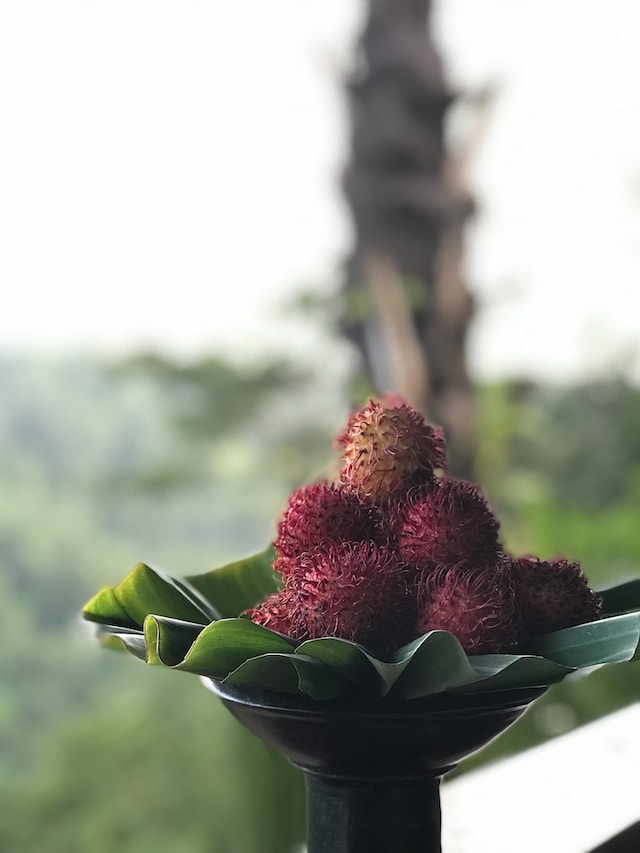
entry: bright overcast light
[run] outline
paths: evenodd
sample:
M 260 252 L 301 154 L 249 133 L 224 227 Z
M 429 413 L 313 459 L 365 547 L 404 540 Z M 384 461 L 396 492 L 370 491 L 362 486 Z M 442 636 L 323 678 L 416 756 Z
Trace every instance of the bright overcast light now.
M 361 0 L 249 0 L 237 4 L 211 0 L 4 0 L 1 13 L 0 192 L 0 347 L 7 349 L 122 351 L 140 346 L 157 346 L 185 353 L 227 346 L 237 352 L 279 342 L 285 336 L 275 307 L 298 286 L 336 286 L 338 267 L 350 244 L 349 220 L 336 184 L 346 156 L 347 131 L 340 84 L 365 7 Z M 480 306 L 470 354 L 477 374 L 584 375 L 636 357 L 639 339 L 640 215 L 640 11 L 636 0 L 518 0 L 439 0 L 437 25 L 453 83 L 468 86 L 498 81 L 502 92 L 474 174 L 481 212 L 469 243 L 469 280 Z

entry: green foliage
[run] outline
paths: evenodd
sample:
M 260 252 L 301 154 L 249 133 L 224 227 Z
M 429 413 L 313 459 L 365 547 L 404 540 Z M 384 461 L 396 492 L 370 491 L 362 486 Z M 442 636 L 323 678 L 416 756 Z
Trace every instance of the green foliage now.
M 481 444 L 479 456 L 480 480 L 493 496 L 519 501 L 535 495 L 543 500 L 584 510 L 598 510 L 632 497 L 629 492 L 640 479 L 640 392 L 621 378 L 607 382 L 595 382 L 568 387 L 550 387 L 519 383 L 494 385 L 480 390 L 480 428 Z
M 3 808 L 0 812 L 0 839 L 4 850 L 56 853 L 211 853 L 253 853 L 262 849 L 277 853 L 290 848 L 303 834 L 300 780 L 296 772 L 244 731 L 215 698 L 206 694 L 198 684 L 180 684 L 177 702 L 150 679 L 142 696 L 110 702 L 108 707 L 61 728 L 43 772 L 3 793 Z M 252 775 L 239 770 L 260 767 L 259 777 L 279 780 L 258 793 Z M 273 815 L 282 815 L 285 805 L 292 822 L 274 824 Z
M 119 365 L 115 373 L 125 376 L 137 373 L 156 380 L 157 385 L 165 388 L 179 410 L 174 413 L 174 420 L 178 427 L 192 438 L 215 438 L 237 428 L 245 428 L 259 419 L 266 401 L 280 392 L 298 387 L 310 378 L 304 370 L 294 368 L 290 362 L 279 358 L 248 367 L 240 367 L 225 359 L 209 356 L 193 362 L 181 364 L 153 353 L 139 354 Z
M 254 555 L 215 569 L 204 574 L 191 576 L 185 579 L 198 591 L 220 617 L 234 617 L 243 611 L 255 606 L 280 587 L 279 578 L 273 570 L 274 548 L 270 545 L 264 550 Z
M 235 482 L 253 480 L 255 471 L 260 469 L 262 480 L 286 481 L 288 489 L 315 476 L 329 464 L 330 437 L 341 406 L 340 394 L 335 394 L 336 380 L 328 398 L 322 398 L 323 379 L 314 366 L 275 358 L 258 364 L 238 365 L 221 358 L 209 357 L 186 364 L 180 364 L 153 354 L 143 354 L 128 360 L 114 368 L 116 375 L 129 382 L 142 378 L 151 384 L 165 403 L 168 422 L 172 424 L 174 445 L 180 450 L 173 464 L 155 462 L 136 472 L 128 471 L 128 483 L 135 481 L 139 487 L 152 490 L 173 489 L 219 475 L 231 463 Z
M 5 640 L 0 649 L 0 680 L 6 687 L 0 701 L 0 849 L 22 851 L 129 851 L 211 851 L 283 853 L 303 836 L 300 776 L 246 733 L 194 679 L 148 670 L 142 676 L 134 661 L 99 650 L 78 618 L 81 608 L 99 583 L 116 579 L 123 566 L 145 559 L 154 566 L 181 566 L 199 574 L 245 549 L 250 552 L 272 536 L 274 518 L 284 498 L 285 486 L 268 482 L 254 489 L 248 502 L 245 487 L 233 487 L 233 476 L 190 486 L 179 494 L 147 493 L 123 487 L 131 473 L 173 456 L 174 438 L 167 421 L 167 400 L 147 379 L 135 378 L 123 383 L 95 364 L 80 362 L 53 364 L 0 360 L 0 395 L 4 403 L 0 423 L 0 608 Z M 280 820 L 284 800 L 290 801 L 291 820 Z M 265 777 L 271 781 L 260 797 L 255 789 Z M 202 731 L 210 731 L 210 746 L 202 742 Z

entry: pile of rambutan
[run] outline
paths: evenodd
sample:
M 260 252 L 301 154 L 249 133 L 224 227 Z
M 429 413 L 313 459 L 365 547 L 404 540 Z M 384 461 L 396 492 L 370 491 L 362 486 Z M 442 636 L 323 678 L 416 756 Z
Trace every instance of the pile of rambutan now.
M 400 399 L 392 396 L 371 403 L 353 414 L 336 444 L 343 447 L 341 471 L 335 481 L 317 482 L 294 491 L 278 526 L 273 569 L 282 577 L 283 587 L 245 615 L 256 623 L 300 641 L 329 636 L 355 641 L 382 657 L 431 630 L 445 630 L 456 636 L 468 654 L 526 651 L 527 641 L 536 636 L 600 618 L 601 604 L 598 595 L 591 590 L 579 564 L 562 559 L 542 560 L 530 556 L 515 558 L 506 553 L 500 542 L 498 520 L 477 485 L 445 476 L 447 461 L 443 430 L 428 424 L 422 416 Z

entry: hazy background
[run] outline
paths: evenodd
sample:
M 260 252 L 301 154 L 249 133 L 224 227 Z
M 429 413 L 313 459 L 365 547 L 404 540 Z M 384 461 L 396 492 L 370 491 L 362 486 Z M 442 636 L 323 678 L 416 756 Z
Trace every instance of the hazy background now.
M 329 288 L 350 241 L 349 224 L 336 182 L 346 158 L 346 114 L 341 85 L 365 5 L 354 0 L 248 2 L 232 6 L 218 2 L 4 0 L 2 15 L 2 101 L 0 145 L 0 278 L 5 296 L 0 322 L 0 340 L 5 347 L 110 351 L 153 345 L 182 354 L 219 348 L 240 353 L 266 345 L 283 346 L 282 323 L 273 313 L 281 297 L 309 281 Z M 444 0 L 436 5 L 436 29 L 454 87 L 498 84 L 500 95 L 473 178 L 482 213 L 474 228 L 469 260 L 471 283 L 482 304 L 473 335 L 470 364 L 480 378 L 525 372 L 542 378 L 574 377 L 604 370 L 635 351 L 640 214 L 640 62 L 637 51 L 640 11 L 632 0 L 616 0 L 608 6 L 576 0 L 504 3 Z
M 4 643 L 0 645 L 0 849 L 55 853 L 256 853 L 287 853 L 302 834 L 299 779 L 241 732 L 194 678 L 144 668 L 135 661 L 97 649 L 76 615 L 98 586 L 116 582 L 140 559 L 178 575 L 196 573 L 264 546 L 288 492 L 327 464 L 331 437 L 346 417 L 355 353 L 333 332 L 326 313 L 297 314 L 284 308 L 301 289 L 332 296 L 352 240 L 350 221 L 337 184 L 347 158 L 348 124 L 342 88 L 366 4 L 342 0 L 223 3 L 216 0 L 4 0 L 0 10 L 0 604 Z M 452 85 L 464 90 L 494 83 L 500 93 L 472 177 L 479 212 L 468 232 L 467 279 L 478 305 L 468 354 L 478 400 L 478 475 L 501 515 L 505 540 L 514 550 L 579 559 L 596 587 L 639 574 L 640 408 L 638 345 L 640 196 L 640 9 L 635 2 L 439 0 L 434 24 Z M 483 760 L 528 747 L 639 698 L 640 674 L 634 666 L 613 668 L 554 688 Z

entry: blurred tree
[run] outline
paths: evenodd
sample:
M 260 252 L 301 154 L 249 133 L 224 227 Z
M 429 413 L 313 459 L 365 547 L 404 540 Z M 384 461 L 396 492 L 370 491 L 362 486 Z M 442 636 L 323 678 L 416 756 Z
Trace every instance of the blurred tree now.
M 134 474 L 138 487 L 153 491 L 166 490 L 219 476 L 222 457 L 235 458 L 234 479 L 240 480 L 243 472 L 253 482 L 255 466 L 260 467 L 262 479 L 286 484 L 288 491 L 326 469 L 330 459 L 330 440 L 341 405 L 341 393 L 334 387 L 329 397 L 324 395 L 324 380 L 312 367 L 279 357 L 264 358 L 259 364 L 238 365 L 223 356 L 206 356 L 187 363 L 180 363 L 153 353 L 142 353 L 119 364 L 114 369 L 118 375 L 130 379 L 138 375 L 151 379 L 165 393 L 167 418 L 174 428 L 174 451 L 170 459 L 158 460 Z M 244 460 L 237 458 L 240 446 Z M 128 471 L 129 485 L 132 472 Z
M 521 505 L 535 499 L 582 511 L 599 511 L 611 506 L 633 500 L 640 484 L 640 391 L 623 378 L 619 377 L 606 381 L 594 381 L 568 386 L 549 386 L 523 382 L 506 383 L 481 388 L 481 435 L 478 464 L 481 482 L 496 501 L 508 512 L 510 504 Z
M 174 416 L 176 425 L 190 437 L 216 437 L 258 418 L 266 399 L 281 391 L 298 386 L 308 378 L 306 372 L 293 366 L 292 362 L 281 358 L 264 359 L 259 365 L 240 367 L 220 356 L 206 356 L 187 363 L 180 363 L 154 353 L 140 353 L 118 366 L 120 371 L 138 371 L 159 380 L 170 389 L 172 395 L 182 408 Z
M 527 429 L 522 431 L 514 447 L 514 462 L 516 466 L 534 468 L 547 483 L 548 497 L 560 503 L 579 507 L 586 510 L 599 510 L 627 497 L 631 488 L 636 488 L 640 482 L 640 393 L 625 380 L 620 378 L 609 381 L 594 381 L 566 388 L 532 388 L 526 401 L 528 412 L 536 416 L 526 418 Z
M 355 229 L 355 247 L 347 263 L 342 328 L 359 350 L 366 373 L 377 390 L 394 390 L 446 429 L 454 472 L 463 477 L 472 477 L 474 448 L 474 410 L 472 390 L 465 360 L 465 345 L 473 304 L 462 279 L 463 229 L 473 207 L 467 187 L 467 174 L 471 155 L 481 134 L 491 98 L 487 91 L 479 100 L 478 120 L 464 145 L 454 152 L 446 151 L 444 119 L 455 98 L 445 79 L 441 60 L 428 30 L 431 0 L 369 0 L 366 24 L 358 44 L 358 66 L 348 83 L 352 125 L 351 159 L 343 179 Z

